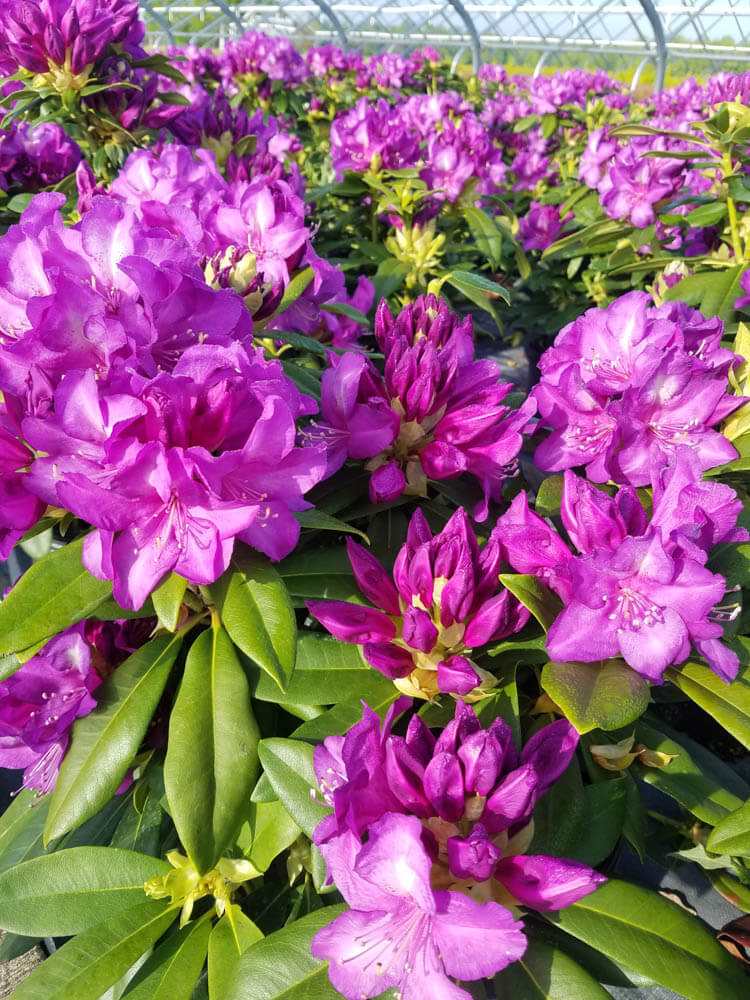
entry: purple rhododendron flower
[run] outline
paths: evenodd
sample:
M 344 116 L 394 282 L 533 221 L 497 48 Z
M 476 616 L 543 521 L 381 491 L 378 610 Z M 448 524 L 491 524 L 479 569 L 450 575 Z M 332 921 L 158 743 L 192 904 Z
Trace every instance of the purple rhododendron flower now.
M 45 122 L 32 126 L 25 122 L 12 122 L 8 131 L 0 135 L 0 182 L 5 190 L 14 191 L 34 192 L 48 186 L 56 185 L 75 170 L 81 161 L 81 149 L 55 122 Z
M 701 459 L 687 446 L 678 447 L 668 467 L 654 474 L 654 503 L 650 520 L 632 487 L 622 487 L 614 498 L 567 471 L 564 480 L 560 514 L 569 538 L 580 554 L 575 556 L 551 526 L 530 511 L 522 494 L 499 520 L 490 538 L 500 545 L 502 556 L 516 571 L 537 575 L 560 596 L 566 606 L 548 631 L 547 650 L 555 660 L 593 662 L 619 655 L 652 683 L 661 683 L 666 667 L 686 661 L 693 645 L 716 674 L 728 683 L 738 671 L 738 656 L 721 643 L 724 615 L 720 605 L 726 590 L 726 580 L 705 567 L 710 549 L 719 542 L 747 540 L 748 532 L 735 526 L 742 504 L 729 486 L 701 481 Z
M 394 719 L 411 704 L 401 697 L 389 710 L 382 725 L 377 715 L 364 704 L 363 719 L 343 736 L 330 736 L 314 752 L 314 766 L 321 790 L 334 811 L 317 826 L 314 838 L 326 861 L 329 876 L 352 908 L 314 938 L 313 955 L 332 960 L 328 971 L 334 985 L 348 997 L 373 996 L 390 984 L 407 997 L 439 996 L 464 997 L 463 991 L 446 992 L 434 950 L 437 943 L 446 972 L 465 980 L 485 977 L 491 962 L 500 968 L 520 957 L 526 944 L 520 926 L 504 906 L 517 904 L 544 911 L 560 909 L 594 891 L 605 879 L 586 865 L 560 858 L 524 855 L 532 836 L 531 816 L 536 802 L 570 764 L 579 736 L 564 719 L 538 731 L 518 754 L 508 725 L 499 717 L 485 730 L 472 710 L 459 699 L 454 718 L 437 738 L 418 716 L 411 717 L 404 738 L 390 732 Z M 459 940 L 480 920 L 489 928 L 484 964 L 465 946 L 441 947 L 443 928 L 435 916 L 451 912 Z M 415 924 L 412 957 L 399 962 L 393 952 L 410 925 Z
M 523 249 L 535 249 L 544 250 L 556 240 L 565 222 L 572 218 L 572 214 L 568 215 L 565 220 L 561 219 L 559 207 L 555 205 L 543 205 L 533 200 L 530 205 L 528 215 L 519 220 L 519 235 L 521 239 Z
M 23 787 L 36 789 L 41 796 L 54 788 L 60 765 L 68 746 L 70 730 L 75 719 L 86 715 L 97 705 L 91 693 L 101 680 L 91 663 L 91 651 L 84 637 L 84 624 L 80 623 L 53 638 L 36 654 L 0 685 L 0 766 L 17 769 L 24 768 Z
M 737 357 L 719 346 L 724 326 L 718 318 L 708 319 L 679 302 L 652 307 L 646 294 L 635 290 L 616 300 L 606 309 L 592 309 L 564 328 L 540 360 L 541 380 L 533 391 L 543 423 L 553 430 L 534 452 L 537 465 L 548 472 L 584 465 L 589 478 L 596 482 L 612 481 L 640 486 L 650 482 L 651 470 L 668 461 L 678 447 L 688 444 L 694 451 L 703 470 L 731 461 L 737 453 L 724 436 L 712 429 L 745 401 L 743 397 L 728 395 L 727 373 Z
M 430 886 L 431 859 L 421 839 L 422 826 L 416 817 L 387 814 L 371 826 L 369 843 L 362 845 L 349 836 L 324 851 L 329 871 L 351 909 L 314 935 L 311 951 L 314 957 L 329 960 L 329 978 L 336 989 L 351 1000 L 380 996 L 384 989 L 396 988 L 402 1000 L 469 1000 L 471 994 L 457 986 L 448 976 L 467 981 L 490 977 L 523 955 L 527 943 L 521 925 L 508 910 L 493 902 L 479 903 L 457 892 L 435 891 Z
M 488 360 L 474 361 L 472 319 L 459 320 L 442 302 L 429 295 L 408 306 L 394 319 L 383 300 L 376 311 L 375 337 L 386 358 L 384 377 L 365 357 L 330 358 L 330 367 L 322 377 L 321 421 L 306 431 L 309 439 L 325 445 L 329 454 L 329 475 L 348 459 L 370 458 L 365 467 L 371 472 L 370 497 L 374 503 L 394 501 L 401 495 L 426 496 L 427 481 L 449 479 L 467 472 L 479 479 L 485 498 L 476 506 L 475 518 L 486 518 L 489 501 L 498 499 L 522 444 L 522 434 L 534 412 L 534 402 L 528 399 L 515 412 L 501 404 L 512 385 L 499 381 L 497 364 Z
M 7 54 L 17 65 L 35 73 L 50 74 L 61 90 L 73 84 L 78 90 L 89 74 L 92 65 L 101 59 L 109 47 L 116 43 L 139 41 L 143 38 L 143 28 L 138 21 L 138 4 L 133 0 L 3 0 L 0 10 L 0 43 Z M 54 67 L 64 70 L 63 74 L 51 72 Z M 71 79 L 83 75 L 83 81 Z
M 493 684 L 495 680 L 472 660 L 473 650 L 519 630 L 528 619 L 528 613 L 507 590 L 499 588 L 497 577 L 501 550 L 493 540 L 480 551 L 464 509 L 457 510 L 440 533 L 434 537 L 420 509 L 412 515 L 406 542 L 396 559 L 392 580 L 377 559 L 361 546 L 348 539 L 347 548 L 357 584 L 364 595 L 382 611 L 336 601 L 307 601 L 308 610 L 338 639 L 361 644 L 366 661 L 392 679 L 400 690 L 430 699 L 439 692 L 467 695 L 481 685 Z

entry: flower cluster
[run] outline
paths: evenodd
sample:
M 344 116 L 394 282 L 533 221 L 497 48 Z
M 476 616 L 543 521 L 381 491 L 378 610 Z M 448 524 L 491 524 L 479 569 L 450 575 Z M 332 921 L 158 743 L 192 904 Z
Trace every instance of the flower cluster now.
M 36 192 L 45 187 L 54 186 L 76 170 L 82 155 L 79 146 L 55 122 L 43 122 L 31 128 L 26 122 L 13 122 L 8 130 L 0 134 L 0 189 L 11 192 Z
M 359 544 L 347 540 L 347 548 L 355 579 L 362 593 L 380 610 L 336 601 L 310 601 L 307 608 L 332 634 L 343 641 L 360 643 L 366 662 L 390 678 L 402 692 L 429 699 L 441 692 L 465 696 L 494 684 L 496 680 L 472 659 L 473 650 L 518 631 L 528 619 L 528 612 L 497 581 L 501 553 L 499 544 L 492 538 L 481 552 L 464 510 L 459 508 L 440 533 L 434 537 L 420 509 L 411 518 L 407 540 L 396 559 L 392 580 L 378 560 Z
M 4 553 L 38 518 L 45 505 L 68 510 L 98 529 L 87 537 L 83 562 L 96 577 L 114 580 L 114 596 L 123 607 L 139 608 L 158 581 L 173 568 L 194 583 L 211 583 L 227 568 L 236 536 L 277 559 L 293 549 L 300 530 L 292 512 L 308 506 L 301 497 L 324 474 L 325 460 L 319 449 L 297 446 L 295 420 L 316 408 L 313 401 L 301 395 L 279 366 L 251 346 L 250 321 L 242 301 L 234 292 L 209 288 L 190 248 L 141 223 L 126 206 L 98 197 L 78 227 L 65 229 L 58 211 L 63 196 L 39 195 L 0 243 L 0 268 L 4 281 L 0 371 L 4 394 L 1 461 L 10 473 L 4 485 L 12 501 L 4 514 Z
M 720 346 L 724 326 L 719 318 L 709 319 L 679 302 L 653 307 L 646 293 L 635 291 L 618 298 L 606 309 L 591 309 L 561 331 L 540 360 L 541 380 L 533 392 L 542 422 L 553 431 L 535 451 L 535 461 L 542 470 L 553 471 L 585 465 L 587 477 L 595 482 L 612 481 L 640 486 L 650 483 L 653 470 L 663 465 L 682 444 L 691 447 L 702 471 L 733 460 L 737 451 L 714 427 L 741 405 L 744 398 L 727 394 L 727 374 L 736 357 Z
M 75 720 L 90 713 L 97 705 L 92 693 L 104 678 L 147 640 L 155 619 L 142 619 L 137 621 L 85 622 L 67 629 L 52 639 L 8 679 L 0 684 L 0 767 L 24 770 L 22 787 L 36 790 L 39 797 L 54 789 L 61 762 L 69 745 L 71 728 Z
M 489 500 L 497 500 L 522 444 L 522 434 L 534 412 L 534 401 L 528 398 L 515 412 L 502 404 L 512 385 L 500 382 L 497 364 L 489 360 L 474 360 L 472 319 L 459 320 L 443 302 L 430 295 L 421 296 L 394 318 L 384 300 L 376 309 L 375 337 L 386 358 L 384 376 L 363 356 L 352 354 L 330 359 L 331 365 L 322 378 L 321 422 L 306 432 L 310 439 L 324 443 L 328 451 L 330 474 L 348 459 L 369 459 L 365 467 L 372 472 L 369 495 L 375 504 L 394 500 L 403 494 L 425 496 L 427 481 L 449 479 L 467 472 L 479 479 L 484 495 L 474 516 L 486 518 Z
M 702 482 L 700 462 L 690 447 L 677 448 L 667 468 L 654 468 L 652 512 L 650 518 L 631 486 L 622 487 L 614 498 L 569 472 L 565 472 L 561 509 L 562 523 L 579 555 L 575 555 L 550 525 L 529 509 L 525 494 L 520 494 L 498 522 L 492 537 L 500 546 L 503 558 L 519 572 L 534 574 L 550 586 L 566 605 L 548 632 L 547 649 L 553 660 L 593 662 L 619 656 L 651 682 L 661 684 L 666 667 L 686 661 L 693 646 L 724 681 L 733 680 L 738 670 L 737 654 L 722 644 L 723 624 L 733 609 L 720 607 L 727 587 L 723 577 L 706 569 L 708 554 L 716 544 L 747 540 L 748 532 L 735 524 L 742 505 L 731 486 Z
M 522 956 L 526 946 L 522 925 L 507 907 L 521 906 L 544 911 L 559 909 L 594 891 L 605 878 L 578 862 L 541 855 L 525 855 L 533 835 L 532 814 L 536 802 L 568 767 L 579 736 L 566 721 L 554 723 L 536 732 L 518 754 L 508 726 L 500 717 L 484 730 L 473 711 L 458 700 L 454 718 L 436 738 L 418 716 L 412 716 L 404 738 L 390 732 L 395 717 L 410 704 L 401 698 L 390 709 L 381 730 L 380 718 L 365 705 L 362 720 L 344 736 L 329 737 L 315 750 L 314 763 L 320 787 L 334 812 L 319 824 L 313 836 L 325 859 L 329 875 L 351 908 L 317 934 L 312 947 L 314 956 L 331 960 L 329 975 L 334 986 L 352 1000 L 376 996 L 393 986 L 405 1000 L 420 1000 L 427 996 L 466 998 L 470 994 L 449 984 L 448 975 L 466 981 L 490 976 Z

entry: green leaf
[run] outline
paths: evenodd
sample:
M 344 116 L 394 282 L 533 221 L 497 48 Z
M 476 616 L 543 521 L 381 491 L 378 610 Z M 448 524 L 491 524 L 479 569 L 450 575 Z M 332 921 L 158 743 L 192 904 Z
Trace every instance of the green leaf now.
M 235 976 L 237 965 L 242 954 L 257 942 L 263 939 L 262 933 L 237 905 L 232 905 L 211 931 L 208 946 L 208 973 L 209 995 L 220 1000 L 227 996 Z
M 638 776 L 644 781 L 653 785 L 672 797 L 702 821 L 712 826 L 716 825 L 726 816 L 743 805 L 743 799 L 725 786 L 722 778 L 713 773 L 705 760 L 712 756 L 705 750 L 705 757 L 693 757 L 700 750 L 699 746 L 694 751 L 688 738 L 680 736 L 680 742 L 667 736 L 641 718 L 635 726 L 635 739 L 652 750 L 677 755 L 664 768 L 639 767 Z
M 263 803 L 250 803 L 249 828 L 250 845 L 244 854 L 258 871 L 265 872 L 276 857 L 294 843 L 300 832 L 300 828 L 281 801 Z
M 531 613 L 547 632 L 562 609 L 562 603 L 556 595 L 533 575 L 521 574 L 499 574 L 500 583 L 508 589 Z
M 25 954 L 40 942 L 40 938 L 4 933 L 0 945 L 0 963 L 5 963 L 10 961 Z
M 14 1000 L 98 1000 L 107 989 L 119 980 L 154 943 L 175 919 L 175 910 L 166 908 L 163 903 L 147 901 L 120 913 L 90 928 L 67 943 L 42 963 L 14 991 Z
M 49 553 L 30 567 L 0 604 L 0 655 L 19 652 L 48 639 L 88 616 L 111 595 L 112 581 L 101 581 L 92 576 L 81 565 L 83 538 Z
M 272 934 L 253 945 L 244 953 L 235 969 L 232 982 L 221 1000 L 341 1000 L 341 994 L 330 985 L 327 972 L 327 963 L 322 963 L 310 954 L 311 941 L 316 933 L 344 911 L 344 906 L 332 906 L 318 910 Z
M 265 557 L 245 546 L 237 545 L 228 570 L 208 591 L 233 642 L 271 678 L 282 692 L 286 690 L 295 666 L 297 639 L 296 616 L 283 580 Z
M 484 256 L 493 268 L 499 267 L 502 253 L 502 236 L 501 231 L 493 220 L 483 211 L 471 203 L 462 205 L 462 211 L 478 249 Z
M 666 676 L 692 700 L 712 716 L 746 748 L 750 750 L 750 684 L 740 677 L 730 684 L 724 682 L 705 665 L 689 662 L 678 668 L 669 668 Z
M 53 795 L 45 830 L 46 842 L 62 835 L 96 813 L 116 792 L 142 742 L 162 694 L 182 643 L 182 637 L 158 636 L 132 654 L 96 691 L 97 706 L 89 715 L 77 720 L 73 727 L 71 743 L 62 764 Z
M 133 978 L 123 996 L 130 1000 L 190 1000 L 205 961 L 212 929 L 210 918 L 207 914 L 203 919 L 192 922 L 178 932 L 168 937 L 151 955 Z
M 306 267 L 292 278 L 285 290 L 281 301 L 272 318 L 274 318 L 282 313 L 299 298 L 314 279 L 314 271 L 312 267 Z
M 715 853 L 739 857 L 750 858 L 750 800 L 723 819 L 715 828 L 710 835 L 706 845 L 709 850 Z
M 38 800 L 34 791 L 23 789 L 11 802 L 5 811 L 0 816 L 0 873 L 27 858 L 43 852 L 42 834 L 51 796 L 47 795 Z M 29 850 L 35 852 L 29 856 Z
M 366 663 L 358 646 L 331 637 L 308 633 L 301 636 L 298 646 L 296 669 L 285 693 L 280 693 L 277 686 L 261 671 L 249 671 L 253 696 L 261 700 L 285 704 L 334 704 L 341 701 L 353 702 L 361 698 L 370 703 L 384 700 L 394 690 L 392 682 Z
M 537 514 L 542 517 L 550 517 L 558 515 L 560 511 L 564 478 L 560 472 L 544 479 L 538 488 L 534 509 Z
M 594 867 L 602 863 L 614 850 L 623 831 L 627 805 L 627 787 L 624 778 L 611 779 L 584 787 L 585 808 L 588 820 L 574 849 L 568 856 L 573 859 Z
M 688 1000 L 715 1000 L 719 997 L 741 997 L 746 992 L 746 983 L 738 965 L 705 927 L 684 910 L 655 893 L 613 878 L 594 893 L 556 913 L 545 914 L 546 918 L 572 935 L 581 939 L 611 958 L 673 990 Z
M 360 310 L 346 303 L 329 302 L 321 305 L 321 310 L 335 314 L 342 315 L 365 327 L 369 327 L 369 319 Z
M 151 594 L 151 599 L 160 624 L 170 632 L 176 632 L 179 625 L 180 610 L 187 587 L 187 580 L 175 572 L 171 572 Z
M 302 741 L 282 738 L 270 738 L 261 741 L 258 748 L 261 762 L 274 790 L 292 818 L 310 838 L 319 822 L 331 813 L 331 808 L 313 798 L 311 793 L 320 796 L 313 764 L 313 745 Z
M 366 534 L 348 523 L 317 509 L 311 509 L 294 513 L 295 518 L 302 527 L 318 530 L 325 530 L 358 535 L 369 545 L 369 540 Z
M 575 757 L 563 774 L 541 798 L 534 811 L 534 837 L 528 853 L 533 854 L 546 854 L 558 857 L 570 857 L 583 837 L 586 825 L 589 820 L 581 775 L 577 761 Z
M 478 284 L 476 280 L 468 281 L 463 280 L 459 275 L 469 274 L 467 272 L 452 272 L 446 278 L 447 283 L 460 292 L 468 299 L 480 308 L 489 313 L 495 321 L 498 326 L 502 328 L 502 323 L 492 300 L 487 297 L 485 293 L 488 290 L 484 284 Z M 500 286 L 490 282 L 486 279 L 481 279 L 488 284 L 494 286 L 491 290 L 507 303 L 510 299 L 507 291 Z M 480 276 L 469 275 L 476 279 Z
M 619 658 L 591 663 L 565 662 L 550 662 L 543 668 L 541 682 L 543 688 L 581 734 L 598 728 L 609 731 L 628 725 L 643 714 L 650 701 L 649 686 L 645 679 Z
M 169 734 L 164 770 L 165 789 L 171 813 L 181 841 L 200 874 L 210 870 L 231 843 L 244 817 L 258 770 L 257 746 L 259 733 L 251 708 L 247 679 L 231 641 L 224 630 L 212 628 L 201 633 L 193 644 L 187 658 L 183 679 L 170 717 Z
M 383 298 L 387 298 L 400 289 L 409 271 L 409 265 L 393 257 L 389 257 L 379 263 L 377 270 L 372 279 L 375 290 L 375 302 Z
M 321 389 L 320 376 L 315 371 L 294 362 L 282 359 L 281 362 L 285 375 L 289 378 L 302 393 L 311 397 L 319 403 L 321 399 Z
M 726 202 L 718 201 L 701 205 L 690 212 L 682 218 L 692 226 L 699 227 L 714 225 L 720 221 L 727 215 L 728 207 Z
M 26 861 L 0 875 L 0 926 L 15 933 L 39 937 L 73 935 L 92 927 L 115 913 L 133 906 L 144 899 L 144 882 L 152 876 L 165 873 L 168 869 L 168 864 L 150 856 L 104 847 L 76 847 Z
M 529 938 L 527 949 L 520 960 L 513 963 L 495 977 L 494 984 L 500 1000 L 609 1000 L 610 996 L 588 973 L 563 951 L 539 939 Z
M 688 304 L 698 306 L 703 314 L 708 317 L 718 316 L 726 322 L 730 321 L 734 312 L 733 305 L 741 293 L 740 279 L 745 269 L 744 265 L 735 265 L 718 271 L 702 272 L 683 278 L 664 295 L 665 301 L 684 301 Z
M 15 195 L 9 199 L 5 207 L 10 211 L 18 214 L 22 214 L 28 206 L 34 196 L 34 193 L 24 192 Z

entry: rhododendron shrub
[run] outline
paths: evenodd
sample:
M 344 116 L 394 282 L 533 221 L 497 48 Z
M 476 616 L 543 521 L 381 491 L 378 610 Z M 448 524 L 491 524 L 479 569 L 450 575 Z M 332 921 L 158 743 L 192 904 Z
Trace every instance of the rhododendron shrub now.
M 294 1000 L 592 998 L 633 982 L 665 987 L 687 1000 L 745 996 L 740 964 L 691 913 L 653 890 L 660 857 L 700 866 L 725 898 L 747 906 L 747 783 L 735 764 L 750 742 L 747 481 L 750 394 L 746 220 L 750 74 L 722 74 L 641 99 L 603 71 L 570 70 L 534 78 L 487 64 L 472 78 L 434 49 L 368 54 L 247 33 L 214 51 L 192 45 L 152 54 L 132 0 L 11 0 L 0 4 L 0 90 L 9 117 L 0 128 L 0 553 L 0 766 L 12 795 L 0 808 L 0 921 L 3 957 L 54 937 L 59 949 L 16 989 L 18 999 L 98 997 Z M 542 360 L 519 367 L 520 343 Z

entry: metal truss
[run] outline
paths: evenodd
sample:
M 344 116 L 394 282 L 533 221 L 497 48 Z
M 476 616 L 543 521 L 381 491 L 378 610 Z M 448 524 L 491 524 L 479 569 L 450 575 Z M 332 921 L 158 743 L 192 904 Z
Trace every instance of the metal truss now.
M 633 63 L 635 84 L 649 61 L 655 65 L 657 87 L 663 83 L 667 59 L 700 60 L 710 70 L 750 62 L 750 0 L 480 0 L 269 0 L 260 3 L 249 0 L 140 0 L 154 45 L 191 44 L 218 46 L 250 29 L 288 37 L 300 45 L 335 43 L 345 48 L 359 48 L 367 52 L 406 49 L 427 45 L 454 51 L 456 60 L 470 61 L 475 71 L 481 61 L 495 61 L 521 53 L 536 60 L 536 73 L 550 65 L 565 65 L 572 53 L 585 54 L 588 62 L 611 66 L 613 56 Z

